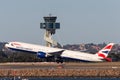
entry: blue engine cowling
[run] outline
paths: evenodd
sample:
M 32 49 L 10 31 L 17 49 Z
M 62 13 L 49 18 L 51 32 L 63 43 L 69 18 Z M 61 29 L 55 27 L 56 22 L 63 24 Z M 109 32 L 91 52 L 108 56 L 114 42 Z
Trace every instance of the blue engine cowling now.
M 41 58 L 45 58 L 46 57 L 46 53 L 44 52 L 40 52 L 42 51 L 38 52 L 37 53 L 37 57 Z

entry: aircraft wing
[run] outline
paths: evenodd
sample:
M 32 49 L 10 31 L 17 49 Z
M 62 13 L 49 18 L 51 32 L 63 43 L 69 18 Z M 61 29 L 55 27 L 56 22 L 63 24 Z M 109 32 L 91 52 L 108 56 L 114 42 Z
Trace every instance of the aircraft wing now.
M 61 55 L 65 50 L 59 50 L 61 51 L 49 52 L 43 52 L 41 51 L 37 52 L 38 57 L 42 58 L 52 56 L 60 57 Z

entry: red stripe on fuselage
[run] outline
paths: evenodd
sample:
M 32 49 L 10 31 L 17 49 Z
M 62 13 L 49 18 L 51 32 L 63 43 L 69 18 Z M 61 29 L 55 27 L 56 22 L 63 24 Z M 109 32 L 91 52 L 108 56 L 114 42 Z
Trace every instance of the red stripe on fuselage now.
M 21 44 L 13 42 L 11 45 L 14 46 L 21 46 Z

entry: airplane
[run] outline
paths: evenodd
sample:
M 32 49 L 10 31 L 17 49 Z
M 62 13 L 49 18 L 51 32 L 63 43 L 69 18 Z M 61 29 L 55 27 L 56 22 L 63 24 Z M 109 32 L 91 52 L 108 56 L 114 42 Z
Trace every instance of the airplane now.
M 113 60 L 110 58 L 108 58 L 108 55 L 112 48 L 114 44 L 115 43 L 110 43 L 107 45 L 102 49 L 95 54 L 86 53 L 86 52 L 75 51 L 63 49 L 50 47 L 43 46 L 39 45 L 26 43 L 22 42 L 7 42 L 9 43 L 5 44 L 5 48 L 15 51 L 29 52 L 30 53 L 35 54 L 38 56 L 36 57 L 43 58 L 47 58 L 53 56 L 56 62 L 59 63 L 63 63 L 63 60 L 61 59 L 66 58 L 73 59 L 82 61 L 87 62 L 98 62 L 105 61 L 109 61 L 109 62 Z

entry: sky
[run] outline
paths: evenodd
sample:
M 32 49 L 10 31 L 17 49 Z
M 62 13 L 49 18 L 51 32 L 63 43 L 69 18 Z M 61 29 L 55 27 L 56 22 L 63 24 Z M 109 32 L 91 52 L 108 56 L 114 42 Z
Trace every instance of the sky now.
M 55 22 L 60 22 L 61 28 L 62 29 L 56 30 L 56 35 L 53 35 L 53 38 L 61 44 L 63 45 L 70 44 L 92 43 L 104 43 L 102 42 L 110 43 L 108 42 L 120 43 L 120 0 L 0 0 L 0 41 L 3 42 L 17 41 L 38 44 L 43 44 L 43 46 L 45 42 L 43 38 L 45 30 L 40 29 L 40 23 L 44 23 L 43 17 L 45 16 L 49 16 L 49 14 L 52 14 L 52 16 L 57 16 L 57 21 Z

